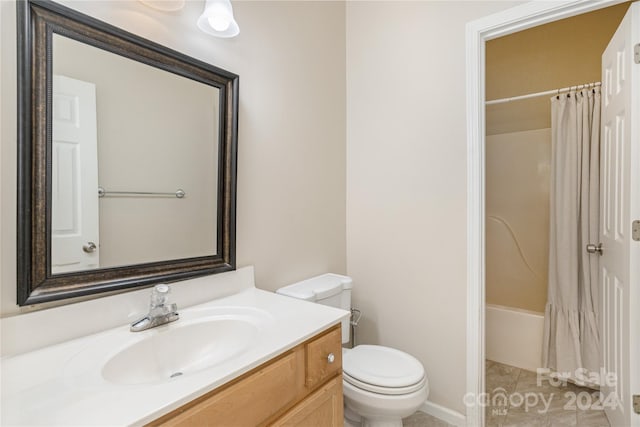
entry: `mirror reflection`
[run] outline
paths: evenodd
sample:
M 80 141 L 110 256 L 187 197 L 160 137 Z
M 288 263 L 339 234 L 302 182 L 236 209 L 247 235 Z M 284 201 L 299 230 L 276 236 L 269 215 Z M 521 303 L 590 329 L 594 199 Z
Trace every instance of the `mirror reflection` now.
M 214 255 L 217 247 L 216 231 L 218 178 L 219 89 L 112 53 L 54 33 L 52 45 L 52 121 L 51 268 L 53 274 Z

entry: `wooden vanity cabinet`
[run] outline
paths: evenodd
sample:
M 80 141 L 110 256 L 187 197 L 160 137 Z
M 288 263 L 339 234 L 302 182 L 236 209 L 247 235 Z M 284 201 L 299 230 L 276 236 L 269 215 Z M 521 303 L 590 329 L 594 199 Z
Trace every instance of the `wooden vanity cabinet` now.
M 184 427 L 221 426 L 324 426 L 343 426 L 342 361 L 341 334 L 340 325 L 336 325 L 234 380 L 150 423 L 149 426 Z
M 342 382 L 342 375 L 338 375 L 332 379 L 281 417 L 276 420 L 272 425 L 277 427 L 302 426 L 315 426 L 319 427 L 330 426 L 343 426 L 343 405 Z

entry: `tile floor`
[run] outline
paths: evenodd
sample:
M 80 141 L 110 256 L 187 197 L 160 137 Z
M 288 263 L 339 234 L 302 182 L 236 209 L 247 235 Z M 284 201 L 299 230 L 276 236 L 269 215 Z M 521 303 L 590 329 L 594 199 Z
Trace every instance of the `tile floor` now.
M 495 397 L 493 401 L 494 405 L 486 407 L 486 427 L 535 426 L 545 426 L 610 427 L 607 419 L 602 410 L 597 408 L 597 402 L 598 392 L 588 388 L 580 387 L 570 383 L 562 386 L 554 386 L 544 379 L 539 382 L 536 373 L 510 366 L 487 360 L 486 365 L 486 390 L 490 397 Z M 521 395 L 524 401 L 519 401 Z
M 427 414 L 420 412 L 416 412 L 416 413 L 407 418 L 403 419 L 403 427 L 454 427 L 446 422 Z
M 611 427 L 602 410 L 596 408 L 597 392 L 591 389 L 569 384 L 555 387 L 543 378 L 539 385 L 536 373 L 492 361 L 486 360 L 486 390 L 494 404 L 486 408 L 485 427 L 510 427 L 514 426 L 525 427 Z M 443 421 L 421 412 L 417 413 L 403 420 L 403 427 L 453 427 Z M 522 396 L 525 400 L 521 403 L 516 396 Z

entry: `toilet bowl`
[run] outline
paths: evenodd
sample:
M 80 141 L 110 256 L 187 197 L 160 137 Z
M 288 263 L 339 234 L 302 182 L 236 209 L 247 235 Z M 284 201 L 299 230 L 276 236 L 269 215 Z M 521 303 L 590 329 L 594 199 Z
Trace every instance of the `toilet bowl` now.
M 389 347 L 370 345 L 362 345 L 343 350 L 343 387 L 345 406 L 345 415 L 350 425 L 385 427 L 402 427 L 402 418 L 412 415 L 427 400 L 429 389 L 423 367 L 419 361 L 409 354 Z
M 345 408 L 345 425 L 369 427 L 401 427 L 403 418 L 415 413 L 426 400 L 429 392 L 428 380 L 422 365 L 415 357 L 394 348 L 375 345 L 359 345 L 351 349 L 343 349 L 343 389 Z M 351 308 L 351 297 L 352 281 L 350 277 L 334 274 L 325 274 L 278 289 L 277 293 L 292 297 L 348 310 Z M 349 342 L 350 334 L 350 325 L 347 319 L 342 325 L 342 344 Z

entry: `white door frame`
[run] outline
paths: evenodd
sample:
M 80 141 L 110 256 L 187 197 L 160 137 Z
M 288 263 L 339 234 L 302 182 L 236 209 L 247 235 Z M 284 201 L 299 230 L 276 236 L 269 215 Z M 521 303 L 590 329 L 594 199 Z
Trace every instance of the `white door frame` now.
M 540 25 L 618 4 L 625 0 L 568 0 L 570 1 L 530 2 L 471 22 L 466 25 L 466 81 L 467 103 L 467 296 L 467 392 L 465 404 L 477 401 L 484 391 L 485 341 L 485 165 L 485 42 L 489 40 Z M 467 426 L 482 426 L 484 421 L 484 408 L 478 405 L 468 405 L 466 413 Z

